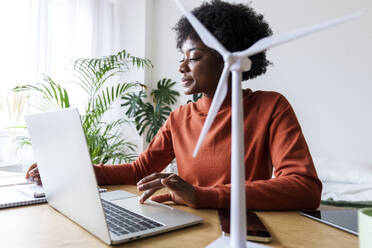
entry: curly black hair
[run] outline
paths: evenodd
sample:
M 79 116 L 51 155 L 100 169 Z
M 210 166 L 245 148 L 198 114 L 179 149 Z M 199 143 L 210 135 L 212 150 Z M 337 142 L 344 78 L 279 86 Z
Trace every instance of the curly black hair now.
M 251 8 L 242 4 L 235 4 L 224 2 L 220 0 L 212 0 L 214 1 L 204 3 L 200 6 L 192 10 L 192 12 L 201 23 L 225 46 L 225 48 L 231 52 L 244 50 L 248 48 L 261 38 L 272 35 L 272 31 L 268 24 L 264 19 L 262 14 L 258 14 Z M 185 17 L 182 17 L 173 28 L 176 32 L 177 49 L 181 49 L 184 42 L 188 38 L 201 41 L 199 36 Z M 246 80 L 254 78 L 266 72 L 267 68 L 271 63 L 267 60 L 265 52 L 263 52 L 250 57 L 252 64 L 251 70 L 243 73 L 242 79 Z M 215 51 L 218 57 L 222 62 L 222 57 Z

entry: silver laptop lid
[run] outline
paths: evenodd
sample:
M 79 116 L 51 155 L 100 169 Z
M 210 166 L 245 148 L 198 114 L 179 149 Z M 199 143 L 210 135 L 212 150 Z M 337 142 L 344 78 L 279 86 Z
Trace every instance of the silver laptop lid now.
M 92 165 L 84 131 L 82 127 L 80 116 L 76 107 L 55 112 L 51 112 L 25 116 L 28 131 L 32 141 L 32 145 L 48 202 L 53 207 L 78 224 L 108 244 L 111 243 L 109 234 L 98 190 L 96 179 Z

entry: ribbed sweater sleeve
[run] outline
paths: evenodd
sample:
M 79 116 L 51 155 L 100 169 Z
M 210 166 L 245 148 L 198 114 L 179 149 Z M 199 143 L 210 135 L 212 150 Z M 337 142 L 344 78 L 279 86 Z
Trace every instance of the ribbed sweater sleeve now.
M 104 185 L 135 184 L 144 177 L 153 173 L 162 171 L 175 157 L 173 149 L 171 133 L 168 127 L 168 120 L 159 130 L 145 151 L 141 153 L 137 160 L 130 164 L 108 165 L 99 164 L 94 166 L 96 177 L 99 185 Z

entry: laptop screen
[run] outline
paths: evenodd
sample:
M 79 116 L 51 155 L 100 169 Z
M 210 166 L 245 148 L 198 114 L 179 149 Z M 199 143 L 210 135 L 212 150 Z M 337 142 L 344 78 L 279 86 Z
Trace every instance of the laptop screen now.
M 335 227 L 358 236 L 358 210 L 354 209 L 349 209 L 347 210 L 332 210 L 310 211 L 300 211 L 300 214 L 304 216 L 308 217 L 321 222 Z

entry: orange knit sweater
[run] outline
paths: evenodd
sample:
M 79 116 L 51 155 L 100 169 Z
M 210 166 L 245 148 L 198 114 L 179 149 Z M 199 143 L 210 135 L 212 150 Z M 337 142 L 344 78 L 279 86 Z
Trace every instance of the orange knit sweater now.
M 309 150 L 294 112 L 287 100 L 279 93 L 273 92 L 245 90 L 243 95 L 244 113 L 244 126 L 246 181 L 246 196 L 247 208 L 259 210 L 277 210 L 310 209 L 317 208 L 320 202 L 322 185 L 317 176 Z M 149 145 L 147 150 L 142 153 L 136 161 L 130 164 L 112 165 L 96 165 L 95 170 L 97 178 L 99 184 L 134 184 L 144 177 L 152 173 L 162 171 L 175 157 L 177 162 L 179 176 L 195 187 L 196 195 L 196 204 L 198 208 L 226 208 L 230 206 L 231 104 L 231 95 L 228 94 L 211 127 L 196 158 L 191 157 L 211 103 L 211 98 L 204 97 L 195 103 L 191 103 L 181 106 L 172 113 Z M 275 177 L 272 178 L 273 166 Z

